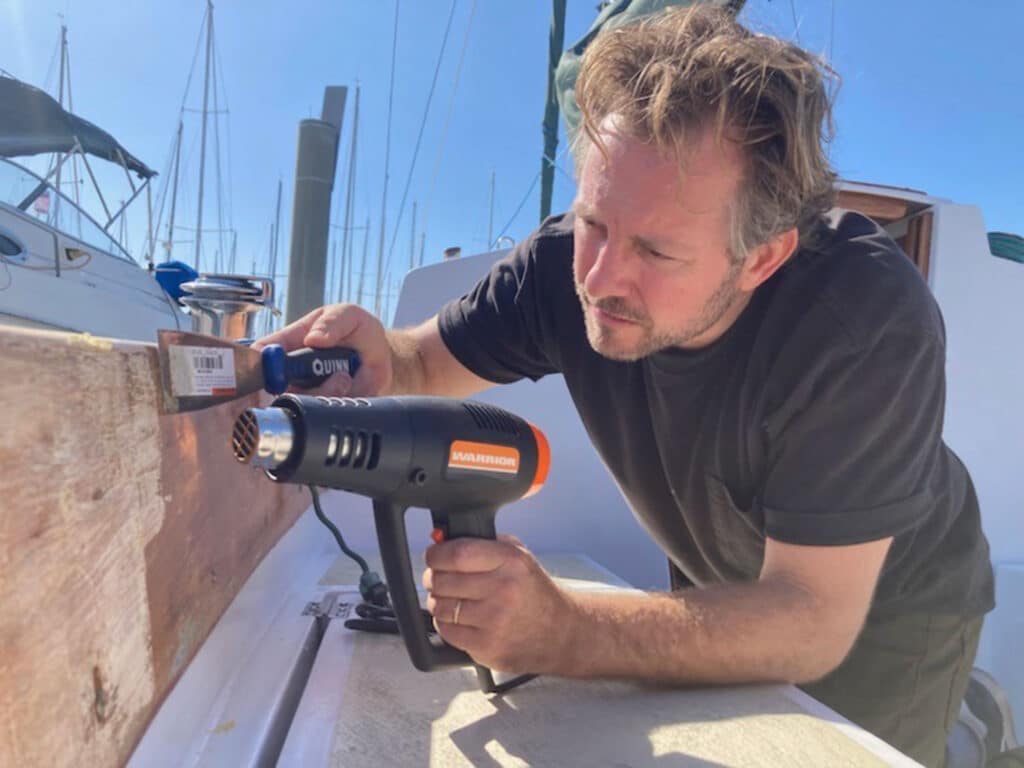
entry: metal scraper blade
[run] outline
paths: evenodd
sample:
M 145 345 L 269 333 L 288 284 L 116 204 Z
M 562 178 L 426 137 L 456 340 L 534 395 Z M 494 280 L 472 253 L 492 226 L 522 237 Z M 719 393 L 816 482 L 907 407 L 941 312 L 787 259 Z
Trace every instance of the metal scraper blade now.
M 217 337 L 175 330 L 158 330 L 158 342 L 163 412 L 170 414 L 199 410 L 234 400 L 264 389 L 261 352 Z

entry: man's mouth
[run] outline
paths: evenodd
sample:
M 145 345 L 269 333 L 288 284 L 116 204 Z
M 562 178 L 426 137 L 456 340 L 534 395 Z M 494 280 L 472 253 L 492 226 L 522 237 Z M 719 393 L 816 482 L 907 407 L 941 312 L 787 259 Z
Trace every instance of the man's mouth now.
M 611 325 L 621 324 L 624 325 L 634 325 L 639 324 L 637 320 L 627 317 L 609 312 L 591 303 L 590 307 L 596 319 L 603 323 Z

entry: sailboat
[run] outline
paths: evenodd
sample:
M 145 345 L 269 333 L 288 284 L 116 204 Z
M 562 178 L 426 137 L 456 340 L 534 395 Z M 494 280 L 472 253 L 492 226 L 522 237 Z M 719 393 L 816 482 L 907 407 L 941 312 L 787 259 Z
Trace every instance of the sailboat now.
M 113 136 L 69 112 L 45 92 L 10 77 L 0 76 L 0 295 L 0 321 L 30 327 L 70 330 L 121 338 L 155 338 L 156 328 L 188 327 L 188 316 L 164 291 L 148 270 L 137 262 L 114 234 L 114 226 L 130 202 L 148 190 L 154 172 L 119 144 Z M 96 179 L 88 163 L 89 156 L 122 167 L 131 192 L 128 202 L 112 213 L 98 184 L 94 187 L 105 220 L 102 224 L 56 186 L 61 170 L 76 158 L 83 162 L 93 185 Z M 44 153 L 59 153 L 59 159 L 46 178 L 35 173 L 16 160 Z
M 203 167 L 200 172 L 194 267 L 171 260 L 175 236 L 175 212 L 181 136 L 180 126 L 176 148 L 170 219 L 164 244 L 166 263 L 155 264 L 156 236 L 162 222 L 163 199 L 154 225 L 151 182 L 158 175 L 104 130 L 64 108 L 65 91 L 70 105 L 70 69 L 67 52 L 67 27 L 61 25 L 59 98 L 0 73 L 0 323 L 25 327 L 83 332 L 106 337 L 152 341 L 158 329 L 194 328 L 206 332 L 232 327 L 239 338 L 252 335 L 256 313 L 273 305 L 273 280 L 259 276 L 235 274 L 235 239 L 228 255 L 218 217 L 219 250 L 206 271 L 200 274 L 204 179 Z M 146 200 L 145 267 L 131 255 L 127 242 L 126 212 L 137 199 Z M 100 183 L 88 160 L 96 157 L 123 171 L 128 190 L 127 198 L 112 212 L 107 199 L 122 193 Z M 209 54 L 213 47 L 212 4 L 208 4 L 205 28 L 207 43 L 206 91 L 211 77 Z M 39 155 L 53 155 L 49 170 L 41 175 L 27 168 L 27 159 Z M 92 212 L 79 194 L 78 176 L 86 176 L 91 184 Z M 204 101 L 201 167 L 205 163 L 207 105 Z M 62 176 L 74 175 L 73 196 L 66 195 Z

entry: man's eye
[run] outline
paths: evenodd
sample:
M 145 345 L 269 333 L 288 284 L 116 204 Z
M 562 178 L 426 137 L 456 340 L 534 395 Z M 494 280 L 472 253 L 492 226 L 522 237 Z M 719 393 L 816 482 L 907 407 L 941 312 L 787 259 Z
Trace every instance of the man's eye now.
M 645 253 L 652 258 L 656 260 L 661 260 L 668 261 L 672 258 L 655 250 L 650 248 L 644 248 Z

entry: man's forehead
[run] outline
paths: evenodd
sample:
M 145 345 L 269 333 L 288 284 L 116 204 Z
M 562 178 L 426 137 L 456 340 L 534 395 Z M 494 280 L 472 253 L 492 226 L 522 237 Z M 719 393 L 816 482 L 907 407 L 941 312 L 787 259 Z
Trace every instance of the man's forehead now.
M 586 148 L 580 181 L 580 201 L 586 204 L 597 203 L 599 199 L 640 191 L 675 202 L 682 213 L 697 216 L 717 215 L 732 201 L 741 176 L 740 150 L 733 142 L 719 140 L 709 132 L 694 137 L 694 142 L 678 150 L 662 148 L 653 142 L 639 138 L 617 125 L 603 126 L 596 136 L 600 146 L 591 141 Z

